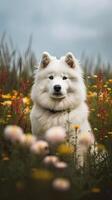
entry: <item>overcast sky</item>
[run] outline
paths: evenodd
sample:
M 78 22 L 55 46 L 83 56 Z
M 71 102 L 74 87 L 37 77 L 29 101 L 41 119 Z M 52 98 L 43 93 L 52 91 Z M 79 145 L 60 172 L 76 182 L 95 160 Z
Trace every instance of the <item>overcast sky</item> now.
M 22 51 L 24 49 L 27 47 L 29 35 L 33 36 L 32 48 L 35 52 L 38 58 L 43 51 L 49 51 L 50 53 L 59 57 L 69 51 L 72 51 L 79 59 L 84 51 L 88 55 L 94 57 L 100 53 L 104 61 L 112 61 L 112 0 L 0 0 L 0 35 L 5 31 L 12 38 L 15 47 Z

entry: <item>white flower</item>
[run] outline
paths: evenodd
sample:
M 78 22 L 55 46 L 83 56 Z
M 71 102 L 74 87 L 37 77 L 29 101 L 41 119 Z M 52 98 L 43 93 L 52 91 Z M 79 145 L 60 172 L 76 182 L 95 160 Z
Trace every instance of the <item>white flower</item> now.
M 32 144 L 31 148 L 30 148 L 32 152 L 36 154 L 45 155 L 49 153 L 49 146 L 47 142 L 43 140 L 39 140 L 41 141 L 36 141 L 36 142 Z
M 50 165 L 48 164 L 53 164 L 53 165 L 60 160 L 59 159 L 57 156 L 49 155 L 51 156 L 46 156 L 43 161 L 45 164 Z
M 64 141 L 66 136 L 65 129 L 61 128 L 63 127 L 57 126 L 55 127 L 53 127 L 49 129 L 48 130 L 45 135 L 46 138 L 49 142 L 54 143 L 63 142 Z
M 53 182 L 52 184 L 55 189 L 58 190 L 62 191 L 66 191 L 70 189 L 70 181 L 64 178 L 56 178 Z
M 7 139 L 11 140 L 11 142 L 19 142 L 20 141 L 22 136 L 23 136 L 23 131 L 19 126 L 13 125 L 9 125 L 5 128 L 4 133 L 4 134 Z
M 59 169 L 63 169 L 67 168 L 67 163 L 62 161 L 61 161 L 54 163 L 54 166 Z

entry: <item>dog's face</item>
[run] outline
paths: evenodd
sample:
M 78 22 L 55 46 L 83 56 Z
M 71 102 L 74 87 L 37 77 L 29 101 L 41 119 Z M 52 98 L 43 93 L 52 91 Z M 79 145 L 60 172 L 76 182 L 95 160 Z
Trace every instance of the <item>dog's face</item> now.
M 79 64 L 77 60 L 73 55 L 72 53 L 69 53 L 65 56 L 60 58 L 59 60 L 54 57 L 50 56 L 48 53 L 44 53 L 43 55 L 40 63 L 39 68 L 36 73 L 35 80 L 35 84 L 33 85 L 32 92 L 32 98 L 34 102 L 39 104 L 44 108 L 52 109 L 61 110 L 69 109 L 77 106 L 80 102 L 85 100 L 85 87 L 82 76 L 82 72 L 80 68 Z

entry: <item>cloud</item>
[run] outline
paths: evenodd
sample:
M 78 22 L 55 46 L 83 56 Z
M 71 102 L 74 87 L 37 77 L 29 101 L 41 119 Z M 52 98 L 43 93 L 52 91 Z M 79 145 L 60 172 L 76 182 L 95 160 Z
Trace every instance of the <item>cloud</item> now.
M 11 36 L 14 41 L 15 45 L 19 47 L 19 49 L 24 49 L 27 45 L 28 39 L 31 34 L 33 35 L 33 47 L 35 51 L 38 55 L 43 51 L 48 50 L 52 52 L 57 55 L 63 54 L 66 50 L 76 51 L 79 56 L 83 50 L 87 51 L 89 55 L 96 55 L 100 51 L 104 59 L 108 60 L 112 60 L 110 55 L 111 49 L 110 45 L 112 41 L 112 27 L 111 23 L 112 13 L 112 1 L 110 0 L 62 0 L 18 0 L 1 0 L 0 13 L 0 33 L 5 31 Z

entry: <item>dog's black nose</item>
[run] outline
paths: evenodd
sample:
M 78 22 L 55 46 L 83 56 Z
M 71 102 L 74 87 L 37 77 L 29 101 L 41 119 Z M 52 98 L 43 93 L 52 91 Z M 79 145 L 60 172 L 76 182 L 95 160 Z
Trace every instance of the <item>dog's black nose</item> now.
M 61 90 L 61 86 L 59 85 L 55 85 L 54 88 L 55 91 L 58 92 Z

